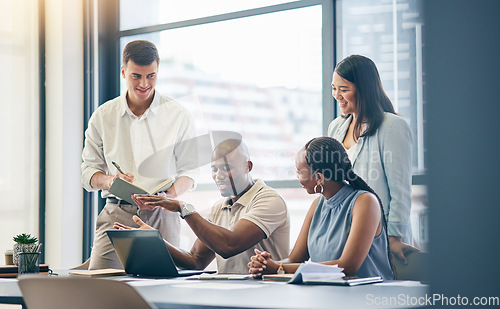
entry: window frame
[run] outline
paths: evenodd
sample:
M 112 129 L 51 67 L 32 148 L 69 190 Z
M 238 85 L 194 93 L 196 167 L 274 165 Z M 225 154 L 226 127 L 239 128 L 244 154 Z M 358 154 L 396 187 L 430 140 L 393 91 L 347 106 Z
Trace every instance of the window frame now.
M 85 89 L 86 99 L 84 104 L 85 116 L 84 122 L 85 130 L 91 114 L 98 106 L 97 102 L 103 103 L 120 95 L 120 41 L 122 37 L 144 34 L 242 18 L 320 5 L 322 9 L 322 127 L 323 136 L 327 134 L 328 125 L 338 115 L 338 109 L 331 94 L 331 77 L 333 69 L 337 61 L 336 0 L 302 0 L 238 11 L 174 22 L 123 30 L 119 29 L 120 15 L 120 0 L 85 0 L 85 44 L 86 48 L 85 59 L 86 84 Z M 93 240 L 93 227 L 96 214 L 94 210 L 97 203 L 97 215 L 105 205 L 105 200 L 95 193 L 84 192 L 84 240 L 83 261 L 90 256 L 90 250 Z M 276 188 L 301 188 L 297 180 L 274 180 L 265 182 Z M 196 191 L 216 190 L 216 186 L 212 184 L 198 184 Z M 412 181 L 414 185 L 425 184 L 425 175 L 413 175 Z M 97 44 L 98 56 L 95 56 L 94 44 Z M 98 84 L 95 80 L 94 71 L 98 73 Z M 98 21 L 97 26 L 93 24 L 96 18 Z M 97 7 L 97 19 L 95 15 L 95 7 Z
M 337 108 L 333 101 L 330 88 L 331 82 L 331 71 L 335 64 L 334 60 L 336 51 L 336 34 L 334 30 L 336 12 L 335 11 L 334 0 L 301 0 L 291 2 L 227 13 L 174 22 L 123 30 L 119 30 L 119 15 L 116 25 L 117 32 L 115 41 L 117 46 L 112 48 L 117 48 L 116 59 L 121 59 L 119 52 L 119 48 L 120 38 L 124 37 L 151 33 L 217 22 L 226 21 L 272 13 L 280 12 L 320 5 L 322 6 L 322 57 L 323 61 L 322 70 L 322 133 L 326 136 L 329 123 L 335 118 L 332 116 L 337 114 Z M 295 180 L 274 180 L 270 181 L 266 180 L 266 183 L 275 188 L 299 188 L 302 186 Z M 197 184 L 197 190 L 216 190 L 215 184 Z M 113 98 L 119 95 L 119 88 L 115 95 L 110 97 L 109 99 Z M 120 65 L 119 63 L 114 71 L 118 72 Z M 119 0 L 117 4 L 119 7 Z
M 45 82 L 46 78 L 45 65 L 45 0 L 38 0 L 38 29 L 39 39 L 38 43 L 39 53 L 38 57 L 39 69 L 39 150 L 39 211 L 38 215 L 39 243 L 46 244 L 46 229 L 45 223 L 46 211 L 46 140 L 46 99 Z M 45 251 L 46 245 L 43 245 L 40 250 L 40 263 L 45 263 Z

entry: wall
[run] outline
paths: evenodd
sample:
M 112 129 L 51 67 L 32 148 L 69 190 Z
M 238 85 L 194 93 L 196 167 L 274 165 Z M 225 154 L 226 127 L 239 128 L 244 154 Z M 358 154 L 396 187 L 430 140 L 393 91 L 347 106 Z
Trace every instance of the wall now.
M 83 126 L 83 7 L 82 0 L 65 1 L 61 0 L 45 0 L 46 10 L 46 124 L 46 159 L 46 261 L 53 268 L 67 268 L 80 264 L 82 253 L 82 189 L 80 183 L 81 152 L 83 140 L 82 132 Z
M 500 275 L 500 268 L 498 263 L 500 226 L 500 209 L 497 195 L 500 170 L 500 145 L 498 135 L 498 120 L 500 109 L 499 75 L 500 69 L 500 44 L 498 37 L 500 30 L 500 1 L 492 0 L 473 1 L 457 0 L 426 0 L 424 7 L 424 64 L 427 113 L 429 223 L 432 293 L 441 293 L 448 297 L 467 296 L 472 303 L 473 297 L 498 296 L 498 279 Z

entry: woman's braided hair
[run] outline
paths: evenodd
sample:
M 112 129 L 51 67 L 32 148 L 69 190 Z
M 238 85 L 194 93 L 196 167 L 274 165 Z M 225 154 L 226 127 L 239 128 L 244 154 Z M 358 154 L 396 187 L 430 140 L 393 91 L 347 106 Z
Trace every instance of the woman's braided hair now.
M 387 253 L 390 261 L 392 260 L 390 255 L 388 234 L 387 233 L 387 224 L 383 206 L 379 197 L 367 183 L 353 171 L 352 165 L 344 148 L 336 139 L 329 137 L 319 137 L 313 139 L 306 143 L 305 147 L 306 157 L 306 162 L 311 169 L 311 172 L 318 172 L 324 175 L 325 178 L 337 182 L 342 182 L 347 181 L 355 190 L 362 190 L 370 192 L 376 196 L 379 203 L 382 214 L 382 223 L 386 232 L 387 248 Z

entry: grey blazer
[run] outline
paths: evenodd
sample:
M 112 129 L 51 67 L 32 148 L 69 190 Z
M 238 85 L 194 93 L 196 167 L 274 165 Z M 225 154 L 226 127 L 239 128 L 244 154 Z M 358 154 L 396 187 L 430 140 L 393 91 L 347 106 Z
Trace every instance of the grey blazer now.
M 401 236 L 404 243 L 412 244 L 410 214 L 411 207 L 412 171 L 412 133 L 410 127 L 404 119 L 391 113 L 385 113 L 384 120 L 374 135 L 359 138 L 354 150 L 354 159 L 352 163 L 355 173 L 366 181 L 369 186 L 376 192 L 382 201 L 388 225 L 388 236 Z M 352 119 L 351 115 L 346 117 L 342 116 L 335 119 L 330 123 L 328 130 L 328 136 L 332 137 L 342 143 L 345 137 Z

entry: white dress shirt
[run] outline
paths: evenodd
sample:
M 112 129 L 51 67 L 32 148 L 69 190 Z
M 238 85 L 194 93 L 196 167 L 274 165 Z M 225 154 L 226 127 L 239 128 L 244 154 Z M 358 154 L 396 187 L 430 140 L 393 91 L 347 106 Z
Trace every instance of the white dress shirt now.
M 194 138 L 195 132 L 194 124 L 188 111 L 176 101 L 162 96 L 156 91 L 150 107 L 139 117 L 133 114 L 127 105 L 126 92 L 122 95 L 101 105 L 90 118 L 88 127 L 85 133 L 85 143 L 82 155 L 83 162 L 81 167 L 82 173 L 81 181 L 84 188 L 89 191 L 98 190 L 90 185 L 91 178 L 97 171 L 109 175 L 115 175 L 117 170 L 112 163 L 112 160 L 119 164 L 123 172 L 134 174 L 134 184 L 147 190 L 151 189 L 166 179 L 173 176 L 186 176 L 194 180 L 199 175 L 199 170 L 189 154 L 193 152 L 187 147 L 173 147 L 181 142 Z M 102 190 L 102 198 L 113 196 L 106 190 Z

